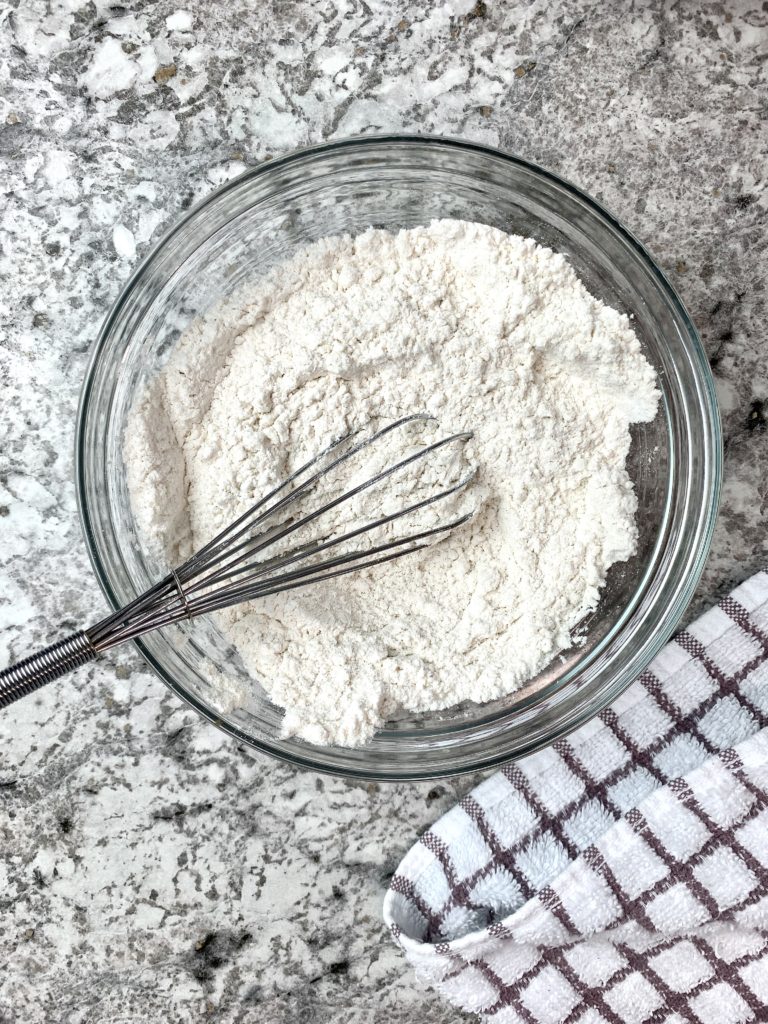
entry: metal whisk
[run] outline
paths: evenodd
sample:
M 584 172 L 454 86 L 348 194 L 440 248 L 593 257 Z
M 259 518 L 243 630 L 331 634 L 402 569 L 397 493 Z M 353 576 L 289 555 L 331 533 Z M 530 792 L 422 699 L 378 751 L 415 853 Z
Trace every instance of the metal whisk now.
M 340 438 L 296 471 L 191 557 L 140 596 L 90 628 L 76 632 L 0 673 L 0 709 L 117 645 L 162 627 L 240 603 L 318 583 L 398 558 L 426 547 L 429 540 L 466 522 L 472 511 L 418 529 L 390 537 L 388 526 L 443 501 L 466 487 L 475 471 L 464 472 L 460 459 L 449 460 L 448 468 L 422 477 L 421 491 L 403 505 L 348 528 L 323 533 L 322 517 L 375 489 L 398 481 L 409 469 L 418 470 L 439 452 L 450 455 L 450 445 L 456 454 L 472 436 L 471 432 L 456 433 L 419 446 L 405 457 L 385 462 L 385 467 L 359 483 L 343 477 L 357 455 L 367 456 L 388 439 L 405 443 L 409 426 L 434 422 L 430 416 L 407 416 L 361 439 L 359 430 Z M 290 547 L 285 541 L 314 523 L 318 531 L 309 540 Z M 373 530 L 386 533 L 379 543 L 370 543 Z M 342 483 L 334 492 L 333 475 L 342 474 Z M 315 497 L 316 506 L 305 511 L 306 498 Z

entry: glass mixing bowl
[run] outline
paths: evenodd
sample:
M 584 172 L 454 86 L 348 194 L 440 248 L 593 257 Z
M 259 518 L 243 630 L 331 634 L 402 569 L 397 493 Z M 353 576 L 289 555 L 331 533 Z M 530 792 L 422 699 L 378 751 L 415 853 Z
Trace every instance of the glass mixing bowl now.
M 122 447 L 126 417 L 134 397 L 190 321 L 305 244 L 330 234 L 358 233 L 371 225 L 396 230 L 447 217 L 486 223 L 528 237 L 566 254 L 582 281 L 601 300 L 631 315 L 646 356 L 656 368 L 663 400 L 655 421 L 635 428 L 629 468 L 639 500 L 637 556 L 612 568 L 598 608 L 583 624 L 584 644 L 562 654 L 518 692 L 485 705 L 466 704 L 444 711 L 421 715 L 401 714 L 362 748 L 321 747 L 280 735 L 281 713 L 247 674 L 236 653 L 210 620 L 201 619 L 146 636 L 136 645 L 167 685 L 205 717 L 245 743 L 298 764 L 343 775 L 386 780 L 428 778 L 488 767 L 547 745 L 595 715 L 641 672 L 669 636 L 693 594 L 710 543 L 720 489 L 722 448 L 714 386 L 700 340 L 678 296 L 643 247 L 605 210 L 569 183 L 517 157 L 465 142 L 429 137 L 370 137 L 329 143 L 272 161 L 229 182 L 191 211 L 164 237 L 131 278 L 106 319 L 95 346 L 82 395 L 77 434 L 77 482 L 83 527 L 96 574 L 111 606 L 127 603 L 151 583 L 160 570 L 137 537 L 125 480 Z M 221 713 L 216 681 L 221 671 L 246 681 L 252 695 L 245 707 Z

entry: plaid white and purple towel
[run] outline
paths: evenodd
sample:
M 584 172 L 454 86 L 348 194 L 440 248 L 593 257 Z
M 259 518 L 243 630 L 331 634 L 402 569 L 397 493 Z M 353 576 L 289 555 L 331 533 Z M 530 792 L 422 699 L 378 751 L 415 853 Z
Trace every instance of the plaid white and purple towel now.
M 385 901 L 385 919 L 423 984 L 434 987 L 456 1005 L 494 1024 L 727 1024 L 768 1021 L 768 571 L 755 576 L 670 642 L 640 679 L 594 721 L 552 747 L 505 768 L 481 784 L 423 835 L 398 867 Z

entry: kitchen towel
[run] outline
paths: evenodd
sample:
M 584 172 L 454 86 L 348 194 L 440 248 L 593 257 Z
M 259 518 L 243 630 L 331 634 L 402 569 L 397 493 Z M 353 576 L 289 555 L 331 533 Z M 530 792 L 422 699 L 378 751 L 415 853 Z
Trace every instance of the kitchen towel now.
M 608 709 L 569 737 L 494 774 L 427 830 L 398 866 L 385 900 L 384 917 L 422 984 L 432 986 L 454 1004 L 494 1024 L 730 1024 L 768 1021 L 768 572 L 760 572 L 671 640 L 642 676 Z

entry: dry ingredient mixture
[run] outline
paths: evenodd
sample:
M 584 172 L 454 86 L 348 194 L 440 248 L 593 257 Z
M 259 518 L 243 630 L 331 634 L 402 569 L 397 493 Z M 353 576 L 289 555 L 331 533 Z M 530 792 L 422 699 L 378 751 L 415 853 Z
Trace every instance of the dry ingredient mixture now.
M 315 743 L 361 745 L 394 712 L 442 709 L 465 700 L 488 701 L 514 690 L 572 642 L 573 627 L 596 605 L 610 565 L 630 557 L 636 548 L 636 500 L 625 466 L 632 423 L 653 420 L 659 399 L 653 372 L 626 317 L 589 295 L 564 257 L 527 240 L 484 225 L 444 220 L 395 234 L 380 230 L 321 240 L 265 276 L 254 291 L 192 325 L 134 406 L 124 441 L 129 485 L 138 526 L 174 563 L 187 556 L 335 436 L 364 423 L 428 411 L 449 431 L 473 428 L 479 507 L 473 519 L 440 544 L 386 566 L 219 613 L 219 625 L 274 702 L 285 708 L 284 731 Z

